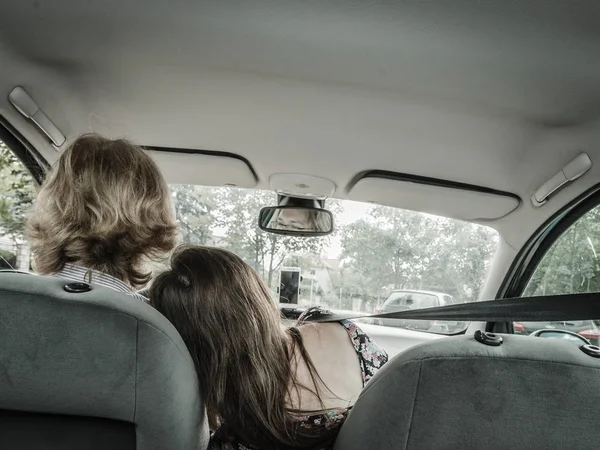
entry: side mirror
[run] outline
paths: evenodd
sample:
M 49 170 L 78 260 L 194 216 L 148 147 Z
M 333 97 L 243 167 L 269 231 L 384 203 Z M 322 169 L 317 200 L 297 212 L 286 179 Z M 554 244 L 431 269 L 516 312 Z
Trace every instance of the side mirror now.
M 561 339 L 578 342 L 582 344 L 590 345 L 590 341 L 582 336 L 576 333 L 569 331 L 565 330 L 549 329 L 540 329 L 530 334 L 530 336 L 546 338 L 555 339 Z
M 323 236 L 331 234 L 334 229 L 334 224 L 333 217 L 330 211 L 314 207 L 304 206 L 277 206 L 262 208 L 259 215 L 258 224 L 260 229 L 272 233 L 284 235 L 308 237 L 317 236 Z

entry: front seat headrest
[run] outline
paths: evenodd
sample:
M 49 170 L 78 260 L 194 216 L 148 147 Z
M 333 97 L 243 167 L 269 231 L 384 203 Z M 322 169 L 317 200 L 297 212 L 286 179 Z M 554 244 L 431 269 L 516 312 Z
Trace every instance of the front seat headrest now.
M 150 306 L 131 296 L 91 284 L 92 290 L 65 288 L 71 281 L 54 277 L 5 273 L 0 276 L 0 448 L 41 448 L 45 449 L 98 448 L 152 450 L 204 450 L 208 444 L 208 428 L 193 362 L 180 336 L 168 320 Z
M 471 335 L 444 338 L 414 347 L 396 356 L 374 376 L 361 394 L 341 429 L 334 450 L 441 449 L 521 449 L 596 448 L 600 447 L 600 432 L 597 425 L 600 400 L 600 359 L 592 357 L 580 349 L 580 344 L 570 341 L 523 336 L 501 335 L 503 342 L 498 346 L 484 345 Z

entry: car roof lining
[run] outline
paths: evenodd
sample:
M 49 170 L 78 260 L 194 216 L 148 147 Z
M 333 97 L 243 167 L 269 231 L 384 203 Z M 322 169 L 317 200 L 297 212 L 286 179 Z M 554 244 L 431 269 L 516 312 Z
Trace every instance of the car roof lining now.
M 407 174 L 402 174 L 385 171 L 368 171 L 356 177 L 349 189 L 348 198 L 352 200 L 374 203 L 380 203 L 405 209 L 423 212 L 467 221 L 483 223 L 501 218 L 511 213 L 520 205 L 521 199 L 516 195 L 479 186 Z
M 252 188 L 256 186 L 258 179 L 249 161 L 244 158 L 234 154 L 226 152 L 186 149 L 177 149 L 145 146 L 146 151 L 160 167 L 167 182 L 173 184 L 198 184 L 210 186 L 231 186 L 247 188 Z

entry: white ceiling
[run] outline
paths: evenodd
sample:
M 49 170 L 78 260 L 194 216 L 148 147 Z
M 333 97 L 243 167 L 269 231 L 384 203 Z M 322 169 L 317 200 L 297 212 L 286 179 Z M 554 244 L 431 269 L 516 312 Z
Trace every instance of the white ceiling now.
M 23 85 L 69 139 L 89 130 L 116 136 L 125 136 L 147 145 L 229 151 L 246 157 L 255 168 L 261 187 L 267 187 L 271 173 L 298 172 L 329 178 L 339 187 L 336 196 L 345 198 L 349 181 L 362 170 L 383 169 L 480 185 L 517 194 L 525 200 L 518 210 L 494 224 L 516 247 L 552 212 L 600 179 L 597 167 L 543 208 L 534 211 L 527 202 L 533 190 L 583 149 L 599 162 L 600 74 L 600 2 L 567 0 L 505 1 L 251 0 L 194 1 L 142 0 L 43 1 L 5 0 L 0 3 L 0 92 L 0 112 L 53 159 L 56 155 L 4 100 L 14 85 Z

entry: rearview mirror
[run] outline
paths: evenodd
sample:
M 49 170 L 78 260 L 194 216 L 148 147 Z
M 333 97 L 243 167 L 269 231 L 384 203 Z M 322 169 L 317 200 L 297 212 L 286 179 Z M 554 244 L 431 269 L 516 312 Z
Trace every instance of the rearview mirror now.
M 313 236 L 324 236 L 332 233 L 334 228 L 333 221 L 333 217 L 330 211 L 323 209 L 313 207 L 301 206 L 276 206 L 262 208 L 259 215 L 259 228 L 265 231 L 278 234 L 287 235 L 308 237 Z

